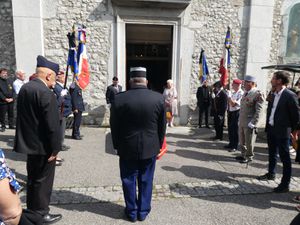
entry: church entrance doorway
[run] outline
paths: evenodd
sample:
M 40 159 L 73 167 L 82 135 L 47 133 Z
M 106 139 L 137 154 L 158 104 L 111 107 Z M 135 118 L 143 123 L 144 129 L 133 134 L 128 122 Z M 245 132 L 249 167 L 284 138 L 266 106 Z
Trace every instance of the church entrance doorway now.
M 167 25 L 134 24 L 126 24 L 126 88 L 129 89 L 129 75 L 130 67 L 145 67 L 147 70 L 148 88 L 154 91 L 162 93 L 165 86 L 167 80 L 171 79 L 172 65 L 172 50 L 173 43 L 172 39 L 173 35 L 173 26 Z

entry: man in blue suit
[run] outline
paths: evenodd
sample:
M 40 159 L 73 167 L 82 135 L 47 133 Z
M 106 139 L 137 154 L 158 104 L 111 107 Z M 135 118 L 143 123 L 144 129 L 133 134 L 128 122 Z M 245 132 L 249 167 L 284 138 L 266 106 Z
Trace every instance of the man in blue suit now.
M 82 139 L 80 135 L 80 130 L 79 130 L 81 122 L 82 117 L 82 113 L 85 109 L 82 94 L 82 90 L 78 85 L 76 81 L 74 81 L 70 87 L 70 91 L 71 97 L 72 107 L 74 118 L 72 134 L 72 138 L 76 140 L 80 140 Z
M 267 137 L 269 153 L 269 165 L 268 172 L 264 175 L 258 177 L 259 180 L 274 180 L 275 178 L 278 153 L 283 164 L 283 175 L 280 183 L 278 187 L 274 188 L 274 192 L 278 193 L 287 192 L 289 191 L 289 186 L 291 178 L 292 167 L 291 166 L 291 160 L 289 152 L 289 146 L 290 136 L 292 131 L 296 130 L 299 123 L 300 118 L 299 113 L 299 107 L 297 97 L 294 93 L 286 88 L 289 82 L 289 73 L 284 71 L 278 71 L 274 73 L 271 81 L 272 87 L 275 91 L 271 99 L 268 104 L 267 113 L 266 129 L 267 133 Z
M 124 196 L 126 206 L 125 211 L 126 217 L 134 223 L 137 219 L 141 221 L 145 220 L 151 209 L 152 188 L 156 159 L 162 145 L 165 134 L 166 124 L 164 101 L 163 96 L 159 93 L 147 89 L 146 69 L 142 67 L 135 67 L 130 69 L 130 90 L 120 93 L 115 96 L 115 100 L 112 104 L 110 121 L 113 144 L 120 158 L 119 163 Z M 138 196 L 136 196 L 136 185 L 138 185 Z
M 69 149 L 70 147 L 64 144 L 65 131 L 66 127 L 66 118 L 72 113 L 72 109 L 71 96 L 67 89 L 64 89 L 64 85 L 66 77 L 64 72 L 63 71 L 59 71 L 58 75 L 56 77 L 56 82 L 55 86 L 53 90 L 56 96 L 58 105 L 58 108 L 60 116 L 61 131 L 62 139 L 62 150 L 64 151 Z

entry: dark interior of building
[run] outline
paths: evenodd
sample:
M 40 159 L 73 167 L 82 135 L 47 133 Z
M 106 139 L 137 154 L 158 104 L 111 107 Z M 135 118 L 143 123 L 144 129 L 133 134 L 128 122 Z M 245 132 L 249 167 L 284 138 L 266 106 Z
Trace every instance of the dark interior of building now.
M 126 88 L 129 89 L 129 75 L 130 67 L 145 67 L 147 70 L 148 88 L 162 93 L 167 80 L 171 78 L 172 54 L 172 26 L 158 25 L 136 24 L 126 24 Z

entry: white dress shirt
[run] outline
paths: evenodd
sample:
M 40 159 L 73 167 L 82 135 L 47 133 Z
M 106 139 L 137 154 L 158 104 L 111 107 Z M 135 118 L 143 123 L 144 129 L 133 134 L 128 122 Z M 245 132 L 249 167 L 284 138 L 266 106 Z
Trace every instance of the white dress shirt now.
M 279 92 L 275 92 L 273 93 L 274 95 L 274 99 L 271 112 L 268 123 L 272 126 L 274 126 L 274 115 L 279 101 L 282 93 L 286 87 L 283 87 Z
M 13 88 L 16 94 L 18 95 L 19 92 L 23 84 L 27 83 L 26 82 L 25 80 L 23 81 L 19 79 L 16 79 L 13 83 Z

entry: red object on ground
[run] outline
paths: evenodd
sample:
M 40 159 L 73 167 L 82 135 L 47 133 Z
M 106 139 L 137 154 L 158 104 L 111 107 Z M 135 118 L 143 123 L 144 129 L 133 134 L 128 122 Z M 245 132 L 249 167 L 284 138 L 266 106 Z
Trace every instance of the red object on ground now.
M 167 151 L 167 147 L 166 138 L 165 136 L 162 147 L 160 150 L 160 152 L 157 156 L 157 160 L 159 160 L 161 157 L 162 159 L 162 157 Z

